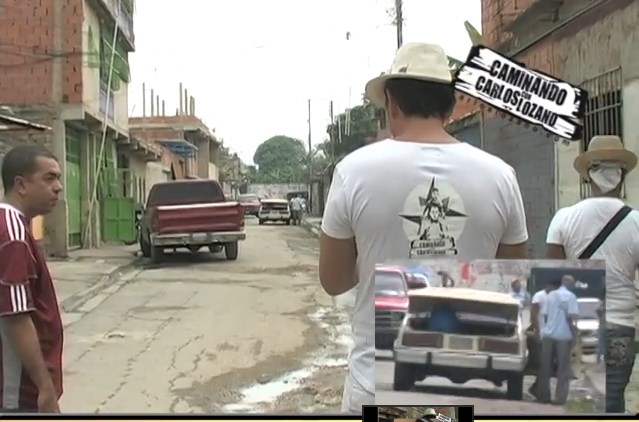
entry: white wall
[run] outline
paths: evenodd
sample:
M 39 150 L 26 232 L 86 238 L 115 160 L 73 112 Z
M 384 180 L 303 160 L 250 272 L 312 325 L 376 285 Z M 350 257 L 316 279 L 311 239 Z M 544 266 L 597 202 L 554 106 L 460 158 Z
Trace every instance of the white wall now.
M 212 163 L 209 163 L 208 166 L 208 178 L 214 180 L 219 180 L 219 176 L 218 169 L 216 165 Z
M 292 184 L 250 184 L 248 188 L 248 193 L 252 193 L 256 194 L 263 199 L 275 199 L 286 198 L 287 193 L 291 192 L 308 191 L 308 185 L 302 183 Z
M 146 196 L 148 197 L 151 187 L 156 183 L 166 182 L 166 181 L 170 180 L 170 168 L 161 164 L 157 162 L 148 162 L 146 165 Z

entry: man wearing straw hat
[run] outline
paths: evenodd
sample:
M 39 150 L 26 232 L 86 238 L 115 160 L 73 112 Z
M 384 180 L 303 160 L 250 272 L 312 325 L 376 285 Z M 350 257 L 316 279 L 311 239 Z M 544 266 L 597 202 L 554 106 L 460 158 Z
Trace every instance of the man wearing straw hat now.
M 606 412 L 616 413 L 625 411 L 624 393 L 632 372 L 635 356 L 635 318 L 636 302 L 634 284 L 635 271 L 639 266 L 639 212 L 633 210 L 622 201 L 621 193 L 625 177 L 637 166 L 637 155 L 625 149 L 620 138 L 616 136 L 595 136 L 591 140 L 587 151 L 578 156 L 574 162 L 574 168 L 581 176 L 590 182 L 592 196 L 557 212 L 550 225 L 547 233 L 548 257 L 554 259 L 602 259 L 606 261 L 606 295 L 605 302 L 606 346 Z
M 320 248 L 319 276 L 322 286 L 330 295 L 339 295 L 356 287 L 356 298 L 352 321 L 354 344 L 349 360 L 349 373 L 346 380 L 342 408 L 345 413 L 360 413 L 362 404 L 375 404 L 375 376 L 374 265 L 391 260 L 445 255 L 465 259 L 526 258 L 528 237 L 522 199 L 514 170 L 500 159 L 470 145 L 459 141 L 446 132 L 444 126 L 455 105 L 454 89 L 446 55 L 440 46 L 420 43 L 406 43 L 399 49 L 389 72 L 373 79 L 366 86 L 366 97 L 375 105 L 385 110 L 392 138 L 372 143 L 350 154 L 336 166 L 323 218 Z

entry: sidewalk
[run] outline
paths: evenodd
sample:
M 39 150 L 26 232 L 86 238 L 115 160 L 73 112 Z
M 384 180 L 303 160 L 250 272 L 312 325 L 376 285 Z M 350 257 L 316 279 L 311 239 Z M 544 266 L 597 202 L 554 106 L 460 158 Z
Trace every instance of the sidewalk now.
M 76 311 L 100 292 L 118 279 L 121 274 L 131 265 L 136 258 L 138 246 L 109 245 L 104 247 L 95 249 L 83 249 L 70 252 L 68 259 L 48 259 L 48 266 L 53 278 L 59 303 L 63 313 L 63 322 L 65 326 L 73 322 L 79 317 Z

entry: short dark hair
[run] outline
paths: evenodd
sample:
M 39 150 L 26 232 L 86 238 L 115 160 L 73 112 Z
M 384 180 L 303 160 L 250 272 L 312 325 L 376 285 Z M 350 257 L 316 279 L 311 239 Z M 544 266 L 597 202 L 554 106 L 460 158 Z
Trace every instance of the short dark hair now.
M 57 160 L 54 154 L 45 148 L 37 145 L 22 145 L 13 148 L 5 154 L 2 160 L 1 171 L 3 186 L 5 193 L 9 192 L 14 187 L 15 179 L 17 176 L 26 177 L 33 175 L 37 169 L 37 158 L 42 157 Z
M 416 117 L 429 118 L 436 117 L 444 119 L 451 114 L 456 103 L 454 88 L 452 84 L 447 84 L 425 81 L 410 79 L 398 78 L 386 80 L 386 88 L 404 115 L 408 117 Z
M 555 289 L 561 287 L 562 283 L 561 279 L 559 278 L 555 278 L 551 280 L 550 280 L 548 284 L 551 287 Z

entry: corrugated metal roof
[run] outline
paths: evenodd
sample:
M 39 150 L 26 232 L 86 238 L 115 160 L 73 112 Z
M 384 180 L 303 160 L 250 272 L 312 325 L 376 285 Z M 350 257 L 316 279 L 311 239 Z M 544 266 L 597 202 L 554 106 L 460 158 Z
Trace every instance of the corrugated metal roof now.
M 6 131 L 31 129 L 41 131 L 47 131 L 52 129 L 47 126 L 30 122 L 30 121 L 13 116 L 5 114 L 0 114 L 0 131 Z

